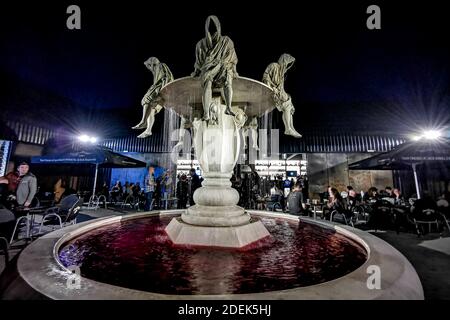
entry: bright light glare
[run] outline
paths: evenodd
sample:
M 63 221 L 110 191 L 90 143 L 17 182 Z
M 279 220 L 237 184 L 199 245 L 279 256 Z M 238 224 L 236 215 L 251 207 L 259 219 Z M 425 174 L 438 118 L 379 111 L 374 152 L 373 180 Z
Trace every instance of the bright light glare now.
M 89 136 L 85 135 L 81 135 L 77 138 L 82 142 L 86 142 L 89 141 L 90 137 L 89 139 Z
M 434 140 L 439 138 L 441 135 L 441 133 L 439 131 L 435 130 L 426 130 L 428 131 L 424 131 L 423 137 L 426 139 L 430 140 Z
M 87 142 L 94 144 L 98 141 L 98 139 L 97 137 L 93 137 L 92 135 L 92 137 L 85 134 L 78 136 L 78 140 L 84 143 L 88 143 Z
M 412 135 L 411 138 L 414 141 L 418 141 L 423 139 L 430 140 L 435 140 L 439 139 L 442 135 L 442 134 L 440 131 L 436 130 L 424 130 L 422 134 L 420 135 Z

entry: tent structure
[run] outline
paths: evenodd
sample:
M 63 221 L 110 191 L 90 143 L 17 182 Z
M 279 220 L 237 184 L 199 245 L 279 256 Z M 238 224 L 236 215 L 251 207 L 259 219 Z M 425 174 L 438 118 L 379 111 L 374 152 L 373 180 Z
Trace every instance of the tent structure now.
M 88 164 L 95 165 L 95 173 L 93 191 L 93 195 L 95 193 L 98 171 L 99 168 L 132 168 L 145 167 L 147 163 L 123 155 L 106 148 L 101 147 L 97 147 L 90 150 L 76 152 L 72 152 L 60 154 L 56 154 L 41 156 L 36 156 L 31 158 L 31 163 L 37 164 L 56 165 L 63 165 L 74 164 L 72 165 Z
M 426 164 L 433 168 L 441 168 L 443 167 L 450 168 L 450 139 L 429 140 L 421 139 L 423 140 L 407 142 L 386 153 L 382 153 L 366 159 L 358 161 L 349 165 L 349 170 L 412 170 L 414 175 L 415 185 L 418 198 L 420 199 L 420 193 L 419 182 L 417 172 L 417 168 L 419 165 Z

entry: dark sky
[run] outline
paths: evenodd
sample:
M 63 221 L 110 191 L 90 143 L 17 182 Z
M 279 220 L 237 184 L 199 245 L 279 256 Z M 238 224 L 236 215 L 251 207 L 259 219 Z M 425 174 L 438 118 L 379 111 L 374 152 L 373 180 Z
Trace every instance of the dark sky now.
M 257 1 L 224 1 L 175 1 L 86 1 L 54 2 L 36 1 L 29 4 L 22 1 L 0 7 L 0 71 L 7 81 L 17 81 L 64 98 L 78 106 L 88 114 L 98 114 L 100 110 L 121 115 L 124 126 L 128 128 L 139 120 L 141 112 L 140 100 L 151 84 L 152 76 L 142 63 L 151 55 L 168 64 L 176 78 L 188 75 L 193 71 L 195 43 L 204 36 L 204 22 L 209 13 L 217 15 L 221 21 L 223 34 L 229 36 L 234 42 L 239 61 L 237 68 L 240 75 L 260 80 L 266 66 L 286 51 L 296 58 L 296 64 L 287 74 L 286 91 L 292 95 L 296 110 L 295 116 L 298 129 L 308 126 L 341 126 L 351 131 L 352 127 L 391 128 L 393 132 L 406 132 L 411 129 L 448 123 L 450 119 L 450 33 L 449 16 L 442 2 L 430 1 L 419 3 L 392 1 L 385 4 L 381 2 L 382 30 L 367 30 L 366 25 L 366 8 L 371 2 L 348 3 L 322 2 L 311 4 L 298 3 L 295 8 L 283 1 L 264 3 Z M 81 30 L 67 30 L 66 25 L 66 9 L 69 4 L 78 4 L 81 8 Z

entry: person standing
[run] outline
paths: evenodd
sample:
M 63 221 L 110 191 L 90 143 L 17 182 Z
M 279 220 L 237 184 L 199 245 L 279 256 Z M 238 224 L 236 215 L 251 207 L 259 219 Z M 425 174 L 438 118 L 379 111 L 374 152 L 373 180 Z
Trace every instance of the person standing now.
M 16 172 L 11 172 L 6 175 L 7 176 L 0 177 L 0 202 L 4 204 L 6 204 L 7 203 L 10 196 L 15 196 L 18 185 L 19 174 L 18 171 L 14 171 Z
M 309 198 L 309 184 L 308 177 L 305 175 L 303 175 L 302 178 L 302 188 L 303 198 L 305 202 L 307 202 Z
M 23 162 L 19 165 L 18 170 L 19 174 L 17 190 L 16 191 L 16 201 L 19 206 L 30 207 L 31 203 L 37 191 L 37 179 L 34 174 L 29 171 L 29 166 L 27 162 Z
M 187 180 L 187 176 L 183 173 L 177 183 L 176 192 L 177 200 L 178 198 L 177 205 L 177 209 L 186 209 L 186 206 L 188 198 L 188 190 L 189 188 Z
M 148 168 L 148 173 L 145 179 L 144 191 L 146 199 L 145 205 L 144 209 L 146 210 L 144 211 L 151 211 L 152 209 L 152 202 L 153 196 L 155 189 L 156 183 L 154 175 L 154 170 L 153 166 Z
M 191 169 L 190 170 L 191 181 L 190 192 L 190 204 L 191 206 L 195 205 L 195 203 L 193 197 L 195 190 L 201 187 L 201 180 L 199 176 L 197 174 L 194 168 L 193 168 Z

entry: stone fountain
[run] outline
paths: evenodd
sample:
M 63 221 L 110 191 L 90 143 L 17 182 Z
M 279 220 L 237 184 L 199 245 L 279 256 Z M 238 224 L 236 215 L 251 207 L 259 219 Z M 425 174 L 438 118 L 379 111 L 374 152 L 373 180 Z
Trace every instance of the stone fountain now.
M 282 112 L 285 126 L 285 134 L 300 137 L 293 127 L 292 116 L 294 109 L 290 97 L 284 90 L 284 73 L 291 66 L 295 59 L 287 54 L 282 55 L 278 63 L 272 63 L 267 68 L 262 82 L 239 76 L 236 70 L 237 58 L 233 43 L 230 38 L 222 35 L 219 20 L 214 16 L 208 16 L 205 26 L 205 38 L 199 41 L 196 47 L 196 56 L 195 69 L 191 76 L 174 80 L 168 67 L 155 58 L 147 59 L 146 66 L 154 73 L 154 83 L 143 99 L 144 114 L 142 122 L 133 128 L 137 129 L 145 128 L 145 123 L 149 124 L 145 132 L 138 137 L 146 137 L 150 135 L 155 113 L 163 107 L 173 109 L 182 119 L 182 124 L 191 123 L 193 130 L 193 144 L 204 178 L 201 188 L 197 189 L 194 194 L 195 205 L 191 207 L 179 218 L 174 218 L 165 230 L 175 244 L 186 245 L 242 248 L 263 238 L 271 236 L 259 220 L 252 220 L 242 207 L 237 206 L 239 195 L 231 186 L 230 180 L 241 149 L 241 131 L 246 125 L 255 131 L 256 118 L 277 107 Z M 215 26 L 215 33 L 210 32 L 211 26 Z
M 156 114 L 163 108 L 173 109 L 181 118 L 182 128 L 193 127 L 193 146 L 205 178 L 202 185 L 194 194 L 195 205 L 184 211 L 144 212 L 123 216 L 105 217 L 63 228 L 41 237 L 25 248 L 19 257 L 11 288 L 24 288 L 18 297 L 18 290 L 10 290 L 2 297 L 8 299 L 40 298 L 61 299 L 246 299 L 424 299 L 423 290 L 418 275 L 407 259 L 391 246 L 369 233 L 346 226 L 307 218 L 263 211 L 246 211 L 237 205 L 239 198 L 237 191 L 231 188 L 230 177 L 239 155 L 242 132 L 251 129 L 254 137 L 258 116 L 275 108 L 282 112 L 286 135 L 299 137 L 292 124 L 293 107 L 290 96 L 284 91 L 285 73 L 295 60 L 290 55 L 282 54 L 278 61 L 269 65 L 262 78 L 262 82 L 238 76 L 236 69 L 237 59 L 232 41 L 221 35 L 220 24 L 216 17 L 212 16 L 206 20 L 206 37 L 197 44 L 195 71 L 191 76 L 174 80 L 168 67 L 153 56 L 144 63 L 153 74 L 154 82 L 142 100 L 143 118 L 134 129 L 145 129 L 140 138 L 150 137 Z M 275 240 L 264 243 L 264 250 L 241 251 L 214 250 L 214 247 L 243 248 L 264 238 L 273 236 Z M 383 277 L 379 288 L 368 287 L 369 271 L 375 267 L 382 271 Z M 200 250 L 187 250 L 174 247 L 173 243 L 185 246 L 206 246 Z M 266 226 L 272 231 L 275 226 L 285 231 L 268 233 Z M 212 21 L 217 31 L 211 35 L 209 28 Z M 304 258 L 307 251 L 306 260 L 290 260 L 294 257 Z M 329 262 L 324 256 L 331 256 L 335 264 Z M 317 279 L 312 282 L 300 282 L 311 278 Z M 125 269 L 116 261 L 124 261 Z M 261 285 L 251 279 L 261 279 Z M 274 285 L 268 289 L 267 280 Z M 328 268 L 329 272 L 316 272 Z M 302 229 L 309 235 L 303 236 Z

